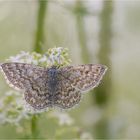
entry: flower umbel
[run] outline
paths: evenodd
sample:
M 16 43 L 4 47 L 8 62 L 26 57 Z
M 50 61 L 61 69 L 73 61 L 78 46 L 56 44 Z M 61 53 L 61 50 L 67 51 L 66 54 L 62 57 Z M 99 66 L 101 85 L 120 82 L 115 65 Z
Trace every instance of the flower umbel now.
M 54 65 L 57 66 L 62 66 L 69 65 L 71 61 L 68 56 L 68 49 L 66 48 L 59 47 L 57 48 L 52 48 L 48 50 L 45 54 L 41 54 L 34 52 L 30 52 L 32 53 L 22 51 L 21 53 L 15 56 L 11 56 L 7 61 L 12 62 L 25 63 L 37 65 L 45 67 L 50 67 Z

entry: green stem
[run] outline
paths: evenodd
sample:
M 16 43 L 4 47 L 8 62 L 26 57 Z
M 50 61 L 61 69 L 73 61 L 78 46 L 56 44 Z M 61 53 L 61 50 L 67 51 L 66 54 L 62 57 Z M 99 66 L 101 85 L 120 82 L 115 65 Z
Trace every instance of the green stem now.
M 38 120 L 38 116 L 37 115 L 33 115 L 31 121 L 31 128 L 32 134 L 32 138 L 37 138 L 39 134 L 38 127 L 37 129 Z
M 112 31 L 111 24 L 112 26 L 112 21 L 113 5 L 113 1 L 111 0 L 108 1 L 104 1 L 103 4 L 103 8 L 100 17 L 100 25 L 99 40 L 100 46 L 98 55 L 99 63 L 104 64 L 108 66 L 108 70 L 106 74 L 103 79 L 102 86 L 99 86 L 101 87 L 95 89 L 96 94 L 95 95 L 96 104 L 102 109 L 102 107 L 105 113 L 105 107 L 106 109 L 107 105 L 110 95 L 111 91 L 111 62 L 110 58 L 111 54 L 111 47 Z M 101 138 L 108 139 L 110 136 L 109 129 L 109 121 L 106 117 L 105 119 L 105 114 L 101 118 L 96 125 L 96 130 L 95 128 L 96 134 L 96 138 Z
M 42 45 L 44 42 L 44 31 L 45 17 L 47 5 L 47 2 L 49 1 L 45 0 L 39 0 L 38 3 L 39 1 L 39 6 L 37 18 L 37 27 L 35 39 L 34 51 L 40 53 L 42 53 L 43 49 L 42 50 Z
M 110 58 L 111 54 L 111 49 L 112 31 L 112 27 L 111 29 L 112 21 L 113 3 L 111 0 L 109 1 L 104 1 L 104 3 L 102 11 L 100 17 L 100 26 L 101 26 L 99 34 L 99 40 L 100 46 L 98 56 L 99 63 L 107 65 L 108 69 L 108 70 L 103 80 L 105 82 L 103 82 L 101 87 L 96 89 L 96 102 L 101 105 L 103 104 L 103 105 L 108 102 L 110 92 L 111 88 L 111 62 Z
M 33 48 L 33 52 L 34 51 L 38 53 L 43 53 L 42 45 L 40 45 L 44 43 L 44 29 L 45 17 L 47 6 L 47 2 L 49 1 L 45 0 L 38 0 L 39 6 L 37 18 L 37 26 L 35 38 L 35 43 Z M 39 134 L 38 123 L 38 117 L 37 115 L 33 115 L 31 121 L 31 128 L 32 136 L 33 138 L 37 138 Z

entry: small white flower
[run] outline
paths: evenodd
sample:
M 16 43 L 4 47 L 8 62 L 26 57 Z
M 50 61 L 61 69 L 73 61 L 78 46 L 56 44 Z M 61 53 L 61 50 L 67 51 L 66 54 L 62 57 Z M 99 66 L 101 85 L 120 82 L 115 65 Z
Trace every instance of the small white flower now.
M 44 54 L 40 60 L 39 58 L 39 62 L 47 62 L 47 58 Z
M 90 133 L 86 132 L 83 132 L 80 137 L 80 139 L 88 140 L 86 139 L 90 140 L 94 140 L 93 139 Z
M 66 125 L 64 124 L 71 125 L 73 124 L 73 120 L 69 115 L 65 113 L 61 113 L 58 117 L 59 117 L 59 124 L 62 125 Z
M 59 121 L 59 125 L 71 125 L 75 122 L 74 121 L 69 115 L 69 114 L 62 112 L 55 111 L 51 113 L 51 116 L 58 118 Z

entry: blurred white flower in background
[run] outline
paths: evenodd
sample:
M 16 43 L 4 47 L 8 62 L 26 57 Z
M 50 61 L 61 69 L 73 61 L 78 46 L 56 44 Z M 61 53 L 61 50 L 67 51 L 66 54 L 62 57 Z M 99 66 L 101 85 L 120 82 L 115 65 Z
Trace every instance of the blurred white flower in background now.
M 70 125 L 74 124 L 74 120 L 71 118 L 69 114 L 64 112 L 58 111 L 54 111 L 50 114 L 52 118 L 53 117 L 54 117 L 58 119 L 59 125 Z
M 84 125 L 88 126 L 92 126 L 92 125 L 97 123 L 101 118 L 104 112 L 103 111 L 103 110 L 96 106 L 97 107 L 91 107 L 86 110 L 83 115 L 81 119 L 81 121 L 82 121 Z
M 18 93 L 18 92 L 11 90 L 7 92 L 0 98 L 0 123 L 10 123 L 17 124 L 19 123 L 21 119 L 26 118 L 26 119 L 30 118 L 30 116 L 26 110 L 23 105 L 23 99 L 21 95 L 21 94 Z
M 86 132 L 83 132 L 80 137 L 80 139 L 87 140 L 93 140 L 93 139 L 90 133 Z

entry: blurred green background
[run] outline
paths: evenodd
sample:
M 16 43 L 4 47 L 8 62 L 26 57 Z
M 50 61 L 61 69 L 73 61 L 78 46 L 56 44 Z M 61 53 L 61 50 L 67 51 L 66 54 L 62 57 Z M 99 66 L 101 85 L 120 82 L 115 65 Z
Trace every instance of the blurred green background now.
M 76 124 L 83 130 L 90 133 L 93 138 L 130 138 L 128 139 L 140 138 L 140 96 L 139 92 L 140 88 L 139 76 L 140 68 L 139 62 L 140 58 L 140 1 L 134 0 L 117 0 L 113 1 L 83 0 L 50 0 L 46 1 L 20 0 L 0 0 L 0 62 L 4 62 L 9 56 L 13 56 L 17 54 L 21 51 L 34 51 L 42 53 L 53 47 L 64 47 L 69 48 L 69 53 L 72 60 L 72 64 L 99 63 L 107 65 L 108 69 L 107 73 L 98 88 L 85 95 L 79 106 L 67 112 L 74 118 Z M 47 113 L 39 118 L 38 128 L 41 133 L 43 138 L 52 138 L 53 134 L 57 132 L 57 129 L 60 129 L 54 122 L 46 119 Z M 17 131 L 16 126 L 7 124 L 5 125 L 0 125 L 0 138 L 24 138 L 25 134 Z M 11 88 L 6 84 L 2 75 L 0 75 L 0 86 L 1 96 L 7 90 Z M 68 133 L 60 137 L 64 139 L 77 137 L 71 133 Z M 31 123 L 27 121 L 21 123 Z

